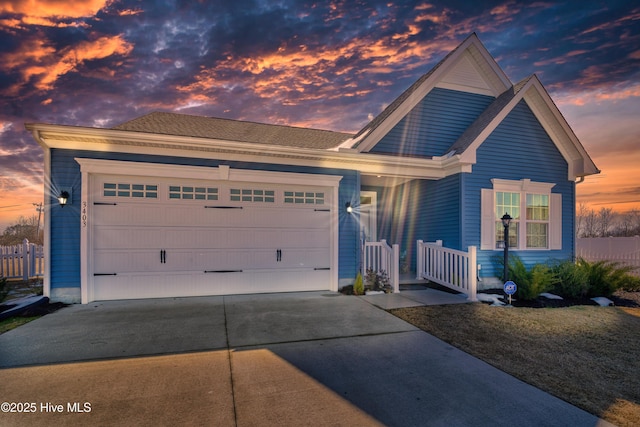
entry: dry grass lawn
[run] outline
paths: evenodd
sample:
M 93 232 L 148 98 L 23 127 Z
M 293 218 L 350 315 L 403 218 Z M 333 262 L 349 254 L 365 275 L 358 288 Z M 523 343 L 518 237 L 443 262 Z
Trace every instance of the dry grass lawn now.
M 394 315 L 518 378 L 619 426 L 640 426 L 640 308 L 628 308 L 585 306 L 540 309 L 494 307 L 479 303 L 421 307 L 390 310 Z

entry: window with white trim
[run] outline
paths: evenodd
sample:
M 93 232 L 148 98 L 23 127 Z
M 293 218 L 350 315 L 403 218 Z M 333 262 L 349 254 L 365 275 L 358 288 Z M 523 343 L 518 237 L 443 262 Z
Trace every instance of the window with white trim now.
M 521 250 L 539 250 L 562 249 L 562 195 L 550 192 L 555 184 L 549 183 L 533 182 L 527 179 L 516 181 L 492 179 L 493 189 L 483 189 L 481 205 L 482 214 L 481 223 L 481 249 L 500 249 L 504 247 L 504 228 L 500 219 L 506 212 L 513 218 L 509 230 L 509 247 Z

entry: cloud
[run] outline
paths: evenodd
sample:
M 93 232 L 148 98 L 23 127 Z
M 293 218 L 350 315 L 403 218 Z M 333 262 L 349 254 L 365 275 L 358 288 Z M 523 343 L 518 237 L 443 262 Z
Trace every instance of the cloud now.
M 632 111 L 638 111 L 640 55 L 640 9 L 626 2 L 584 2 L 579 9 L 570 2 L 530 2 L 499 0 L 488 2 L 410 1 L 320 2 L 236 0 L 232 2 L 189 2 L 137 0 L 39 0 L 0 1 L 0 115 L 0 142 L 3 152 L 16 152 L 11 162 L 27 166 L 12 166 L 8 159 L 0 159 L 1 176 L 12 174 L 27 180 L 12 182 L 11 188 L 32 179 L 41 186 L 38 176 L 28 174 L 32 167 L 41 168 L 41 149 L 23 129 L 23 120 L 75 125 L 111 126 L 154 110 L 170 111 L 353 132 L 358 130 L 471 33 L 476 31 L 494 57 L 514 82 L 536 71 L 600 168 L 615 168 L 608 159 L 639 146 Z
M 61 28 L 73 26 L 86 26 L 80 21 L 72 21 L 76 19 L 94 16 L 111 2 L 106 0 L 5 0 L 0 3 L 0 15 L 13 15 L 12 19 L 3 20 L 3 25 L 12 28 L 25 28 L 29 26 L 59 27 Z
M 92 60 L 103 59 L 110 56 L 127 56 L 133 49 L 133 45 L 125 40 L 121 35 L 99 37 L 94 40 L 88 40 L 57 50 L 52 46 L 48 40 L 41 38 L 33 38 L 25 40 L 16 51 L 5 55 L 0 58 L 0 66 L 6 70 L 16 70 L 21 76 L 20 80 L 5 91 L 10 96 L 19 94 L 22 88 L 29 84 L 34 88 L 40 91 L 52 90 L 58 79 L 62 76 L 73 71 L 77 71 L 78 67 Z
M 77 18 L 81 17 L 92 16 L 109 4 L 112 1 L 102 0 L 3 0 L 0 4 L 0 13 L 4 14 L 7 13 L 35 17 L 66 17 Z

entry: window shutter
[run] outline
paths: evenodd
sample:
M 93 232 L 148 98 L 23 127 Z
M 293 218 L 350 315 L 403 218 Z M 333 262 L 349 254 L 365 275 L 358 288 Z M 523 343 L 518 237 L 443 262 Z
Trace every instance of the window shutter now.
M 481 189 L 481 244 L 480 250 L 495 250 L 495 236 L 494 191 L 491 189 Z
M 552 193 L 550 199 L 550 229 L 549 244 L 551 250 L 558 250 L 562 249 L 562 225 L 563 221 L 562 212 L 562 194 Z

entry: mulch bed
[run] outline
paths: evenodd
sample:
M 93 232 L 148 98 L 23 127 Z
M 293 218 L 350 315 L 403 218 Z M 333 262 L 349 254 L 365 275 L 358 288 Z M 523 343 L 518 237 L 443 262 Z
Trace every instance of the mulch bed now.
M 561 300 L 539 297 L 533 300 L 529 300 L 525 301 L 514 298 L 512 302 L 512 306 L 517 307 L 540 308 L 554 308 L 569 307 L 578 305 L 597 306 L 598 304 L 589 298 L 565 298 Z M 615 306 L 636 308 L 640 307 L 640 292 L 628 292 L 619 290 L 609 297 Z M 484 290 L 480 292 L 485 293 L 503 295 L 502 290 L 496 289 L 491 290 Z

